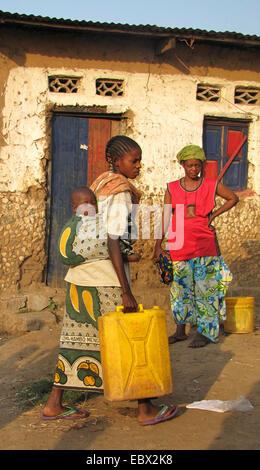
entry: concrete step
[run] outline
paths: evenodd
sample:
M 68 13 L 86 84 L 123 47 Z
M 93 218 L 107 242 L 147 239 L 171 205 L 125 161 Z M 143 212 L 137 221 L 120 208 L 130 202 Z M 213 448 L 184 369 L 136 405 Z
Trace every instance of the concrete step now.
M 40 330 L 45 327 L 54 328 L 58 326 L 57 317 L 52 313 L 48 311 L 39 312 L 34 312 L 12 313 L 0 318 L 0 331 L 9 333 L 10 334 L 18 334 L 25 333 L 31 331 Z

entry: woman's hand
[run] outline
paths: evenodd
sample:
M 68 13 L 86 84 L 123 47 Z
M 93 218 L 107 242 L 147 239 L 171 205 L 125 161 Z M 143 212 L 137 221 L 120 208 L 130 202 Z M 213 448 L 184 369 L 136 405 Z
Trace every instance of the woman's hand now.
M 165 254 L 165 252 L 161 246 L 162 243 L 166 233 L 169 226 L 170 221 L 172 212 L 171 197 L 170 192 L 169 194 L 168 188 L 165 192 L 164 199 L 164 205 L 161 224 L 161 237 L 157 239 L 155 246 L 154 252 L 153 259 L 154 262 L 158 261 L 159 257 L 161 254 Z
M 159 260 L 159 256 L 162 254 L 163 256 L 165 253 L 164 249 L 160 246 L 156 246 L 154 251 L 153 260 L 155 262 L 156 262 Z
M 212 228 L 211 223 L 212 222 L 214 218 L 212 214 L 208 217 L 208 227 L 211 228 Z
M 131 291 L 125 272 L 123 260 L 122 255 L 120 249 L 119 242 L 118 238 L 111 238 L 108 234 L 108 249 L 111 260 L 118 277 L 123 292 L 122 295 L 122 300 L 124 308 L 124 313 L 131 312 L 136 312 L 138 305 Z
M 214 227 L 210 225 L 214 219 L 225 212 L 229 210 L 238 203 L 239 199 L 237 195 L 231 190 L 227 187 L 221 183 L 218 183 L 217 186 L 216 190 L 216 194 L 222 198 L 225 199 L 225 203 L 213 212 L 210 215 L 208 219 L 208 225 L 212 230 Z
M 142 254 L 140 253 L 132 253 L 134 254 L 128 255 L 126 256 L 126 260 L 129 262 L 139 262 L 141 260 Z
M 131 291 L 130 291 L 122 294 L 122 298 L 124 309 L 124 313 L 129 313 L 136 312 L 138 308 L 138 305 Z

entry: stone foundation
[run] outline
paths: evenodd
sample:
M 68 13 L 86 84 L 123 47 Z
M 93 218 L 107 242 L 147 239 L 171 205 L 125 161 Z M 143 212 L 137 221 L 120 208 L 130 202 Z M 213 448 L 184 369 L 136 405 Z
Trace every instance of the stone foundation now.
M 46 252 L 45 248 L 46 238 L 46 199 L 44 190 L 40 188 L 30 188 L 26 193 L 18 192 L 14 193 L 8 192 L 0 194 L 1 217 L 0 224 L 1 268 L 1 279 L 0 284 L 1 294 L 7 292 L 17 292 L 17 290 L 31 286 L 35 283 L 42 282 L 46 263 Z

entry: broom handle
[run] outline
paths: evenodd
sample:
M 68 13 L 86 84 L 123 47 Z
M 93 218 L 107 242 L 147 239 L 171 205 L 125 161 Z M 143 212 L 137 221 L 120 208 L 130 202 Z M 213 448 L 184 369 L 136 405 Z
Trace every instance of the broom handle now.
M 245 135 L 240 143 L 236 149 L 230 157 L 230 158 L 226 164 L 221 171 L 217 179 L 219 181 L 220 181 L 227 169 L 230 165 L 240 150 L 247 138 L 247 135 Z

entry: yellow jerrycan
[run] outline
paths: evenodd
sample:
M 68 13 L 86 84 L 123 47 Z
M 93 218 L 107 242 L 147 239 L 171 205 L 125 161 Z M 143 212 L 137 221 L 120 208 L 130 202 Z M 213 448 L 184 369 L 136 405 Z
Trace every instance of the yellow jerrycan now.
M 98 318 L 104 390 L 104 396 L 109 401 L 132 400 L 157 397 L 171 394 L 173 389 L 166 321 L 166 313 L 157 306 L 146 310 L 140 303 L 138 312 L 128 313 L 123 312 L 123 306 L 118 306 L 116 312 L 110 312 Z
M 248 333 L 253 332 L 254 328 L 254 297 L 225 297 L 226 305 L 226 320 L 222 323 L 224 323 L 224 331 L 228 333 Z

